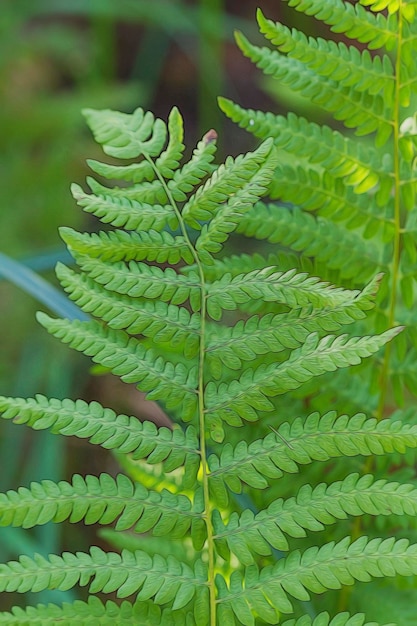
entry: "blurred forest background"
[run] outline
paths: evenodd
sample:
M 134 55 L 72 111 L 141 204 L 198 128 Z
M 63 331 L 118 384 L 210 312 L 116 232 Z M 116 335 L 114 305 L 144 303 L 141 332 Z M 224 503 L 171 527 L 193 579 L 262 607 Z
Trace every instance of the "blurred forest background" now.
M 235 155 L 254 146 L 252 138 L 226 120 L 217 107 L 216 97 L 223 94 L 244 106 L 277 112 L 288 107 L 288 95 L 278 86 L 273 86 L 243 57 L 234 42 L 233 31 L 240 28 L 254 43 L 264 42 L 258 31 L 254 14 L 259 3 L 266 16 L 305 29 L 305 19 L 277 0 L 88 0 L 3 0 L 1 4 L 0 37 L 0 122 L 1 130 L 0 193 L 0 313 L 1 319 L 0 394 L 27 397 L 39 392 L 52 397 L 95 398 L 118 411 L 144 415 L 140 394 L 105 377 L 91 376 L 90 363 L 49 336 L 35 321 L 35 311 L 46 307 L 26 292 L 29 286 L 39 295 L 43 287 L 35 286 L 27 268 L 55 284 L 53 268 L 57 260 L 69 260 L 57 232 L 60 224 L 87 231 L 98 226 L 76 206 L 68 190 L 72 181 L 83 184 L 87 171 L 85 158 L 103 159 L 102 151 L 95 145 L 81 115 L 81 108 L 112 108 L 128 112 L 140 106 L 165 119 L 173 105 L 177 105 L 185 118 L 185 141 L 190 151 L 205 131 L 214 127 L 219 135 L 219 159 L 230 153 Z M 77 472 L 117 471 L 109 454 L 100 459 L 93 458 L 88 443 L 71 441 L 4 422 L 0 426 L 1 491 L 47 478 L 57 481 Z M 81 549 L 94 541 L 95 531 L 62 524 L 44 526 L 32 531 L 2 529 L 0 535 L 0 562 L 20 554 L 60 552 L 65 549 Z M 45 592 L 27 601 L 38 602 L 73 600 L 72 593 Z M 16 597 L 0 600 L 0 610 L 7 609 Z M 22 281 L 23 289 L 12 283 Z

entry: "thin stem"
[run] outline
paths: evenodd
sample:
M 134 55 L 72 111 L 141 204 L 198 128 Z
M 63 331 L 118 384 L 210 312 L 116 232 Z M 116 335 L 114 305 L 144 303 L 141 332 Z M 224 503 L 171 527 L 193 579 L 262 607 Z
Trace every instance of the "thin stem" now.
M 210 626 L 216 626 L 217 621 L 216 616 L 215 560 L 214 541 L 214 531 L 212 523 L 212 514 L 209 491 L 209 472 L 207 464 L 207 448 L 205 428 L 204 399 L 204 367 L 206 350 L 205 346 L 207 306 L 207 293 L 204 270 L 197 252 L 190 239 L 180 211 L 164 179 L 149 156 L 144 155 L 146 159 L 151 165 L 164 188 L 170 203 L 176 213 L 182 235 L 190 250 L 196 264 L 200 278 L 201 292 L 199 361 L 198 372 L 198 413 L 203 492 L 204 502 L 204 516 L 207 532 L 208 579 L 209 585 L 209 604 Z

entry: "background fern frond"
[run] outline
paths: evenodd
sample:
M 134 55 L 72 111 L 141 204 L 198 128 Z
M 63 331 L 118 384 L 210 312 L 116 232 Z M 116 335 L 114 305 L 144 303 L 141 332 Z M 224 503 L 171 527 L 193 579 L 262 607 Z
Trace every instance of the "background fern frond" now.
M 381 258 L 381 251 L 377 244 L 372 241 L 367 241 L 357 232 L 347 231 L 344 226 L 320 216 L 314 217 L 296 207 L 290 208 L 273 205 L 265 205 L 258 203 L 255 210 L 243 218 L 238 227 L 239 234 L 281 244 L 326 264 L 329 269 L 338 269 L 342 278 L 355 278 L 359 283 L 372 277 L 382 268 L 386 268 L 386 260 Z M 307 203 L 311 206 L 314 202 L 314 195 L 307 195 L 310 190 L 307 186 L 299 196 L 299 204 L 305 208 Z M 351 223 L 357 219 L 352 211 L 344 203 L 340 203 L 337 211 L 343 210 Z M 295 197 L 296 177 L 288 186 L 282 181 L 282 195 L 292 194 L 290 190 L 294 189 Z M 385 224 L 382 219 L 376 217 L 375 222 L 383 227 Z M 367 215 L 367 224 L 374 223 L 372 216 Z M 331 207 L 336 203 L 336 193 Z M 303 202 L 305 196 L 307 202 Z
M 288 57 L 273 50 L 264 47 L 260 48 L 252 44 L 239 32 L 236 36 L 237 42 L 243 53 L 253 61 L 264 73 L 269 74 L 280 81 L 332 114 L 335 119 L 343 122 L 347 128 L 355 128 L 358 135 L 364 135 L 377 132 L 377 145 L 383 146 L 392 134 L 392 127 L 390 121 L 392 114 L 389 103 L 385 103 L 380 93 L 373 96 L 366 92 L 357 92 L 354 87 L 345 87 L 339 88 L 330 80 L 323 77 L 318 77 L 316 73 L 308 68 L 300 61 Z
M 302 61 L 306 66 L 312 68 L 317 74 L 330 79 L 344 87 L 354 86 L 357 91 L 366 91 L 372 95 L 381 92 L 388 101 L 392 99 L 394 88 L 394 69 L 388 56 L 380 57 L 376 55 L 372 57 L 366 48 L 362 53 L 354 46 L 347 47 L 344 43 L 337 43 L 320 38 L 306 37 L 303 32 L 294 29 L 290 29 L 279 23 L 275 23 L 265 17 L 259 8 L 257 14 L 258 23 L 262 34 L 281 51 L 287 53 L 289 57 Z
M 287 620 L 281 624 L 283 626 L 380 626 L 375 622 L 365 622 L 366 618 L 364 614 L 356 614 L 352 615 L 346 612 L 340 613 L 334 618 L 332 620 L 328 612 L 320 613 L 314 618 L 310 616 L 306 615 L 298 619 Z M 384 624 L 384 626 L 395 626 L 395 624 Z
M 386 16 L 382 13 L 372 14 L 358 3 L 354 5 L 340 0 L 335 0 L 330 4 L 325 0 L 289 0 L 288 4 L 296 10 L 314 16 L 330 26 L 333 32 L 345 34 L 349 38 L 368 44 L 368 49 L 378 49 L 384 46 L 389 50 L 395 48 L 398 23 L 395 14 Z
M 391 184 L 387 170 L 387 163 L 382 163 L 380 154 L 374 147 L 357 142 L 326 125 L 318 125 L 290 112 L 287 116 L 273 114 L 268 112 L 256 111 L 252 109 L 244 109 L 232 101 L 225 98 L 219 98 L 220 108 L 234 121 L 260 139 L 272 137 L 276 146 L 295 156 L 299 162 L 306 158 L 309 163 L 321 166 L 334 176 L 341 177 L 346 185 L 352 185 L 359 191 L 366 191 L 382 180 Z

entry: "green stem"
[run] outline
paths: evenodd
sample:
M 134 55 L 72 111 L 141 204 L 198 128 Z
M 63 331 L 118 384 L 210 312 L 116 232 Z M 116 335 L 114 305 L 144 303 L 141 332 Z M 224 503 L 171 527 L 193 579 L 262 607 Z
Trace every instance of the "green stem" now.
M 216 626 L 217 621 L 216 616 L 215 558 L 214 541 L 214 531 L 212 523 L 212 513 L 209 490 L 209 472 L 207 462 L 207 448 L 205 426 L 204 387 L 204 369 L 206 349 L 205 344 L 205 332 L 207 311 L 206 307 L 207 293 L 204 270 L 197 252 L 190 239 L 180 211 L 164 179 L 160 174 L 152 160 L 145 154 L 146 159 L 151 165 L 164 188 L 170 203 L 176 214 L 182 235 L 192 254 L 200 276 L 201 292 L 201 314 L 198 378 L 198 413 L 202 478 L 204 505 L 204 516 L 207 532 L 208 579 L 209 587 L 209 604 L 210 626 Z

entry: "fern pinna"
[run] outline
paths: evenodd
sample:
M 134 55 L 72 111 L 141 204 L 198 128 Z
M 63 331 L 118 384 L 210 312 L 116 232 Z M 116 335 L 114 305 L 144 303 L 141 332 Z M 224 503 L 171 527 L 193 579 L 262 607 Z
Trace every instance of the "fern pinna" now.
M 90 319 L 78 320 L 53 319 L 42 313 L 38 320 L 54 335 L 163 404 L 173 421 L 172 430 L 80 400 L 0 398 L 2 417 L 38 429 L 50 429 L 53 433 L 82 438 L 116 453 L 123 470 L 118 476 L 75 475 L 70 482 L 43 481 L 0 495 L 0 524 L 28 528 L 51 521 L 107 525 L 104 535 L 116 548 L 108 553 L 95 545 L 87 552 L 26 556 L 0 566 L 0 590 L 22 592 L 89 586 L 89 598 L 61 605 L 39 605 L 0 613 L 0 623 L 132 624 L 245 625 L 284 623 L 288 626 L 360 626 L 368 623 L 362 613 L 337 612 L 332 591 L 372 578 L 417 573 L 417 546 L 403 539 L 343 535 L 324 542 L 315 532 L 335 526 L 345 531 L 344 519 L 365 515 L 416 515 L 417 490 L 410 484 L 387 481 L 352 471 L 341 480 L 302 485 L 297 493 L 291 486 L 294 476 L 309 467 L 390 453 L 402 454 L 417 446 L 417 427 L 394 420 L 378 420 L 359 413 L 348 415 L 329 411 L 281 415 L 280 399 L 311 383 L 314 378 L 358 363 L 375 353 L 402 330 L 400 326 L 367 335 L 339 334 L 342 327 L 361 322 L 375 303 L 381 276 L 376 274 L 362 289 L 346 289 L 286 267 L 281 254 L 234 256 L 232 234 L 264 210 L 258 199 L 266 194 L 277 167 L 277 153 L 270 139 L 253 152 L 214 166 L 216 135 L 212 130 L 203 137 L 188 162 L 180 165 L 184 148 L 182 118 L 174 108 L 167 124 L 138 108 L 133 114 L 86 110 L 87 122 L 107 155 L 130 162 L 126 166 L 90 161 L 91 169 L 103 179 L 124 181 L 122 186 L 109 186 L 89 178 L 90 194 L 75 185 L 72 192 L 80 206 L 114 228 L 91 234 L 62 229 L 62 235 L 81 272 L 59 265 L 57 272 L 64 289 Z

